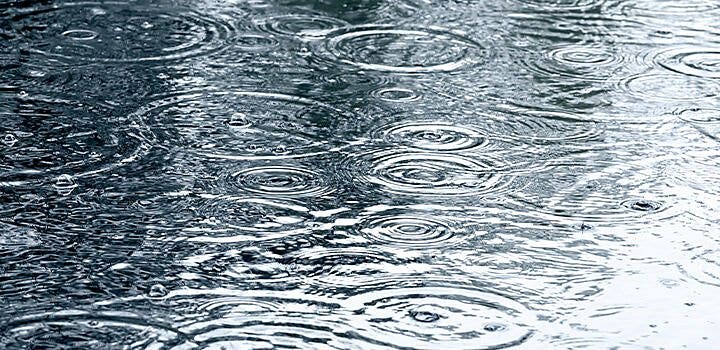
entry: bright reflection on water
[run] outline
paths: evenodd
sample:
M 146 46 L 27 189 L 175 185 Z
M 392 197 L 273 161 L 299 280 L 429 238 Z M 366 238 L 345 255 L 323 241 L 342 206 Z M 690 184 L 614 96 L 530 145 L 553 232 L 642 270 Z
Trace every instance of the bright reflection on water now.
M 0 302 L 0 347 L 10 349 L 255 349 L 278 348 L 337 349 L 588 349 L 713 348 L 718 343 L 720 275 L 720 21 L 720 3 L 711 1 L 533 0 L 287 0 L 78 2 L 5 0 L 0 5 Z

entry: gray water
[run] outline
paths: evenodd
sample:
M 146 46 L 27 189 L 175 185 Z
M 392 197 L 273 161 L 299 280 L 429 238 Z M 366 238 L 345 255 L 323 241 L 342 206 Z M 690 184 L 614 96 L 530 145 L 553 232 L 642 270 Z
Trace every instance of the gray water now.
M 695 0 L 496 0 L 273 0 L 84 2 L 3 0 L 0 4 L 0 342 L 3 349 L 565 349 L 710 349 L 718 347 L 720 274 L 720 2 Z

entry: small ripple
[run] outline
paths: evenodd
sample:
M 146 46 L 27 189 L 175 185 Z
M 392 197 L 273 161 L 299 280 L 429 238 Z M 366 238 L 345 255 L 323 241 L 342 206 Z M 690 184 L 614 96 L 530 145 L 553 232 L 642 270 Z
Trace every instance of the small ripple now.
M 426 73 L 455 71 L 481 62 L 486 60 L 486 53 L 483 47 L 477 42 L 461 34 L 438 28 L 400 28 L 392 26 L 373 25 L 342 28 L 329 32 L 323 46 L 318 48 L 320 57 L 336 63 L 350 65 L 363 69 L 399 73 Z
M 521 304 L 501 296 L 477 290 L 448 287 L 421 287 L 380 290 L 354 296 L 347 299 L 346 304 L 356 310 L 361 320 L 356 324 L 358 334 L 386 345 L 428 349 L 455 349 L 502 348 L 520 345 L 534 333 L 529 325 L 530 320 L 527 309 Z
M 6 339 L 4 345 L 13 348 L 53 348 L 60 347 L 83 348 L 136 348 L 157 349 L 178 338 L 178 331 L 166 324 L 125 312 L 90 312 L 75 310 L 67 310 L 58 312 L 30 315 L 15 318 L 0 326 Z
M 380 130 L 376 130 L 373 134 L 378 138 L 383 139 L 388 142 L 420 150 L 429 151 L 459 151 L 477 148 L 481 148 L 488 145 L 489 141 L 487 136 L 478 129 L 460 124 L 456 125 L 449 123 L 429 120 L 425 121 L 420 121 L 412 120 L 384 125 Z
M 510 171 L 511 165 L 500 160 L 489 157 L 471 157 L 450 153 L 446 154 L 436 153 L 418 153 L 399 150 L 381 150 L 367 152 L 360 154 L 354 154 L 345 160 L 347 164 L 344 170 L 348 172 L 348 176 L 366 184 L 372 184 L 380 186 L 385 191 L 396 194 L 427 196 L 469 196 L 485 194 L 496 194 L 509 190 L 512 186 L 514 177 Z
M 373 211 L 366 213 L 355 229 L 372 241 L 393 246 L 408 248 L 446 248 L 454 246 L 464 241 L 470 240 L 479 228 L 474 222 L 458 217 L 453 217 L 441 211 L 420 211 L 401 209 L 396 209 L 377 212 Z
M 139 109 L 132 115 L 146 120 L 165 139 L 204 157 L 236 160 L 297 158 L 325 153 L 337 147 L 335 128 L 340 127 L 340 123 L 346 123 L 343 113 L 335 108 L 316 101 L 286 94 L 243 91 L 231 91 L 227 92 L 203 92 L 182 94 L 155 101 Z
M 268 36 L 261 33 L 244 33 L 233 38 L 231 45 L 235 48 L 245 51 L 256 52 L 265 52 L 276 49 L 280 45 L 279 41 L 271 36 Z
M 713 99 L 717 97 L 720 93 L 720 82 L 691 76 L 672 74 L 646 73 L 627 77 L 620 81 L 620 88 L 636 98 L 647 100 L 647 99 L 664 102 L 686 102 Z
M 589 81 L 606 81 L 613 78 L 617 71 L 624 67 L 624 56 L 614 51 L 611 47 L 598 45 L 580 44 L 574 44 L 551 47 L 542 51 L 542 57 L 538 58 L 536 53 L 529 53 L 524 55 L 523 63 L 531 72 L 535 73 L 537 79 L 553 79 L 559 76 L 574 78 Z
M 348 26 L 347 22 L 335 18 L 319 15 L 288 14 L 284 15 L 271 17 L 256 20 L 255 23 L 263 30 L 272 34 L 295 37 L 305 40 L 318 40 L 323 38 L 331 31 L 341 27 Z
M 684 47 L 663 51 L 654 57 L 654 62 L 659 65 L 671 71 L 684 75 L 706 78 L 720 78 L 720 49 L 691 47 Z
M 360 231 L 377 241 L 394 245 L 417 247 L 445 247 L 448 240 L 453 239 L 453 234 L 449 226 L 445 223 L 437 219 L 409 216 L 397 216 L 393 217 L 386 217 L 374 220 L 366 224 L 368 226 Z
M 2 161 L 0 173 L 5 180 L 41 176 L 68 176 L 79 178 L 121 167 L 143 158 L 150 148 L 155 136 L 139 117 L 122 118 L 112 117 L 116 112 L 108 106 L 41 96 L 25 96 L 14 100 L 0 101 L 0 122 L 0 134 L 4 134 Z
M 73 62 L 132 63 L 177 59 L 206 54 L 221 49 L 225 40 L 230 36 L 230 26 L 219 19 L 191 11 L 169 11 L 158 8 L 136 6 L 131 3 L 76 2 L 50 7 L 41 7 L 19 12 L 15 17 L 31 50 L 35 52 Z M 170 33 L 166 28 L 174 28 Z
M 409 89 L 398 87 L 388 87 L 375 90 L 374 89 L 371 93 L 372 96 L 385 101 L 392 102 L 399 102 L 404 103 L 411 102 L 419 100 L 422 96 L 418 94 L 414 91 Z
M 335 191 L 324 177 L 319 173 L 308 169 L 291 166 L 265 166 L 240 170 L 231 174 L 232 183 L 239 189 L 246 192 L 270 196 L 293 197 L 318 197 L 329 194 Z

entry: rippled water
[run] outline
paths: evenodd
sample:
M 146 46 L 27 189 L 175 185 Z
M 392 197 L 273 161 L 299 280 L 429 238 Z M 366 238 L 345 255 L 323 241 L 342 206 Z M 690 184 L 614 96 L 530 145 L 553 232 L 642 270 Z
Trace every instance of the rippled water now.
M 90 2 L 7 0 L 0 2 L 0 302 L 0 347 L 8 349 L 480 349 L 712 349 L 719 342 L 720 233 L 720 4 L 714 1 L 530 0 L 366 0 L 112 1 Z

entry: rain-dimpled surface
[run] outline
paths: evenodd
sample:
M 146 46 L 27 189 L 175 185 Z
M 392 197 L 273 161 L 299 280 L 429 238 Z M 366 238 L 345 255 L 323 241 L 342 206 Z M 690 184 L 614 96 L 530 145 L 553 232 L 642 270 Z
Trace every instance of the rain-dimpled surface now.
M 0 307 L 0 348 L 5 349 L 558 349 L 713 349 L 718 344 L 720 269 L 720 4 L 714 1 L 616 0 L 474 0 L 29 1 L 0 1 Z

